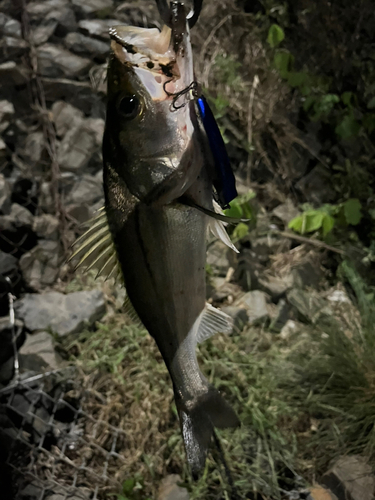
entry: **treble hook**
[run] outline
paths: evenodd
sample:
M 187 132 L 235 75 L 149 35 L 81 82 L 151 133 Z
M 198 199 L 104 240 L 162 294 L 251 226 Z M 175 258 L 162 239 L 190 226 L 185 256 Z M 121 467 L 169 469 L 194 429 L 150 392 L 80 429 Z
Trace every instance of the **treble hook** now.
M 171 9 L 169 5 L 167 0 L 155 0 L 161 17 L 163 21 L 167 26 L 171 27 Z M 194 6 L 193 8 L 186 17 L 188 21 L 190 29 L 195 25 L 201 12 L 203 0 L 194 0 Z

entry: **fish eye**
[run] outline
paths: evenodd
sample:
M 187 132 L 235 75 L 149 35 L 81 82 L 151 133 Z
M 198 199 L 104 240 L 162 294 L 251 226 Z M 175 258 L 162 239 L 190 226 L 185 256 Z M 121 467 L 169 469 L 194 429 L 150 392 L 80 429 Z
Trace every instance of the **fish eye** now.
M 134 95 L 121 95 L 117 101 L 116 105 L 119 112 L 124 118 L 128 119 L 132 119 L 136 117 L 139 113 L 140 107 L 140 102 L 138 98 Z

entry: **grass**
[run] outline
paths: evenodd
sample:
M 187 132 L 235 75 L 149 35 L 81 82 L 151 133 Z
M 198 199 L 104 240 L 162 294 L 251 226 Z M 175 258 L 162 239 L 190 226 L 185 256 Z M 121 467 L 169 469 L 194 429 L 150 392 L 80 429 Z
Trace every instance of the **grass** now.
M 326 471 L 330 460 L 342 454 L 362 454 L 375 466 L 375 372 L 374 309 L 372 296 L 352 268 L 344 262 L 341 275 L 352 286 L 358 306 L 346 304 L 334 308 L 335 320 L 321 326 L 299 325 L 292 337 L 286 340 L 261 328 L 249 328 L 239 335 L 227 337 L 218 334 L 199 347 L 200 368 L 238 412 L 242 425 L 238 430 L 217 431 L 239 498 L 275 500 L 285 498 L 285 492 L 305 486 Z M 231 499 L 231 490 L 217 450 L 213 449 L 202 478 L 192 483 L 187 466 L 169 376 L 153 340 L 146 331 L 130 324 L 126 316 L 119 312 L 114 298 L 110 303 L 109 313 L 94 331 L 85 331 L 73 340 L 67 341 L 65 347 L 74 362 L 93 378 L 93 388 L 104 396 L 105 402 L 96 410 L 99 418 L 124 429 L 131 438 L 123 451 L 125 458 L 124 466 L 112 474 L 129 488 L 120 500 L 144 500 L 155 497 L 162 478 L 171 473 L 180 473 L 184 485 L 189 489 L 191 500 Z M 80 285 L 77 281 L 73 286 L 76 290 Z M 112 498 L 108 491 L 105 498 Z

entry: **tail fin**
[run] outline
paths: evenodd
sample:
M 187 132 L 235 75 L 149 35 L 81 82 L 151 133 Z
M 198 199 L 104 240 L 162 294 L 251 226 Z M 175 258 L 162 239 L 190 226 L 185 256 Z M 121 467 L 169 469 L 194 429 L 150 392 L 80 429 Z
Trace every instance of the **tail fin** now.
M 207 392 L 200 397 L 197 401 L 184 401 L 176 390 L 175 396 L 187 458 L 193 477 L 195 478 L 199 477 L 201 470 L 204 468 L 208 450 L 210 446 L 212 436 L 214 432 L 214 427 L 222 428 L 237 427 L 240 423 L 239 419 L 232 408 L 214 387 L 209 386 Z

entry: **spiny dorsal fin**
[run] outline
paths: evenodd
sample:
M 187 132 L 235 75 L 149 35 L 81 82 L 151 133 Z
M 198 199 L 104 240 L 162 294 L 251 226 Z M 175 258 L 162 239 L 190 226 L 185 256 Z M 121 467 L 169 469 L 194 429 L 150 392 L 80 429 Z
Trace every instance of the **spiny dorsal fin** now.
M 87 231 L 77 239 L 73 245 L 76 248 L 68 260 L 70 261 L 78 256 L 80 259 L 75 268 L 83 267 L 85 273 L 93 268 L 99 268 L 98 272 L 96 276 L 105 275 L 107 279 L 113 275 L 116 281 L 121 275 L 120 267 L 118 261 L 116 251 L 109 228 L 106 213 L 103 206 L 95 217 L 83 224 L 88 227 Z
M 229 315 L 207 303 L 200 316 L 199 325 L 196 334 L 196 339 L 197 343 L 201 343 L 209 338 L 216 333 L 221 332 L 219 333 L 230 334 L 233 329 L 233 319 Z

